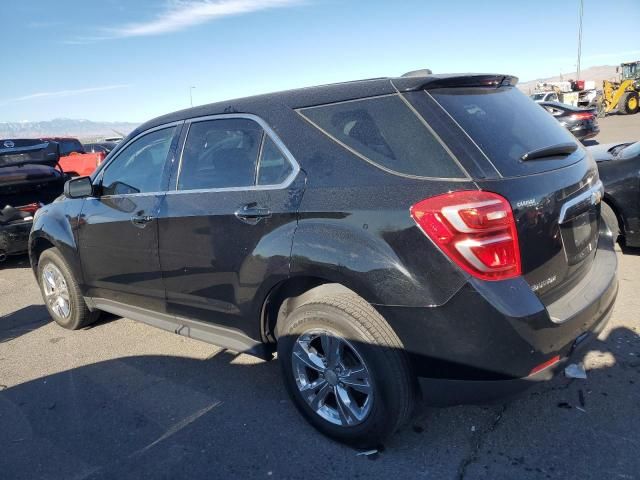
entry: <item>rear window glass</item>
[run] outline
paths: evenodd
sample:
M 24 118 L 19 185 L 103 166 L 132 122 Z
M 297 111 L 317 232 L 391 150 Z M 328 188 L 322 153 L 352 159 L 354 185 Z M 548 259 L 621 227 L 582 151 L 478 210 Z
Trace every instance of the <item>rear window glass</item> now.
M 391 95 L 301 109 L 301 114 L 336 140 L 374 164 L 398 173 L 424 177 L 453 178 L 464 178 L 464 174 L 456 163 L 426 126 L 407 106 L 397 95 Z
M 433 96 L 440 104 L 461 126 L 483 151 L 501 173 L 506 176 L 517 176 L 525 172 L 532 173 L 529 168 L 534 167 L 533 162 L 522 162 L 521 158 L 525 153 L 538 149 L 568 142 L 575 142 L 573 135 L 560 125 L 554 117 L 514 87 L 480 88 L 464 89 L 460 88 L 429 90 L 429 94 Z M 583 156 L 580 148 L 570 157 L 549 160 L 536 160 L 536 170 L 547 170 L 562 167 L 577 161 Z
M 81 143 L 77 140 L 62 140 L 59 142 L 60 146 L 60 155 L 63 156 L 69 155 L 69 154 L 74 152 L 79 153 L 84 153 L 84 149 Z

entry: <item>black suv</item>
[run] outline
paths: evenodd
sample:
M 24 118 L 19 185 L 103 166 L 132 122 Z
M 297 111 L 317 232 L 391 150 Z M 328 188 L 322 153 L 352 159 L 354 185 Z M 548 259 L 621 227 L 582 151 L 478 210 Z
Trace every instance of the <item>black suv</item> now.
M 602 189 L 595 163 L 564 127 L 514 87 L 517 78 L 501 75 L 413 75 L 315 87 L 218 103 L 169 114 L 142 125 L 117 146 L 93 176 L 68 181 L 65 200 L 43 208 L 36 217 L 30 240 L 31 261 L 51 315 L 63 328 L 85 327 L 102 310 L 235 350 L 269 358 L 276 349 L 286 385 L 297 407 L 315 427 L 334 438 L 363 447 L 377 444 L 410 416 L 421 378 L 425 398 L 438 402 L 457 403 L 485 400 L 550 377 L 576 349 L 605 326 L 617 293 L 617 264 L 611 233 L 600 219 Z

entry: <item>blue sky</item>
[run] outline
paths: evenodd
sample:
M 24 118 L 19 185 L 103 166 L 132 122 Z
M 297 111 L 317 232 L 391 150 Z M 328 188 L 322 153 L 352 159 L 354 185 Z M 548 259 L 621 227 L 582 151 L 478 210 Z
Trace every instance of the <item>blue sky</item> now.
M 410 70 L 427 67 L 436 72 L 494 71 L 518 75 L 521 81 L 575 71 L 578 0 L 501 1 L 497 0 L 414 0 L 92 0 L 4 0 L 0 13 L 0 50 L 4 65 L 0 88 L 0 121 L 45 120 L 59 117 L 138 122 L 189 106 L 189 86 L 193 86 L 194 105 L 289 88 L 363 78 L 398 75 Z M 640 23 L 640 0 L 585 0 L 582 67 L 640 59 L 640 41 L 637 36 Z

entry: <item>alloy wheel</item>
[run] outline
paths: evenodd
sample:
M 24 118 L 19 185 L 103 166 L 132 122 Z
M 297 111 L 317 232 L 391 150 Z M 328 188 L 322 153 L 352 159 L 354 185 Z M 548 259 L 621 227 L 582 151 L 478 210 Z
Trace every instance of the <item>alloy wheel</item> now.
M 324 420 L 339 426 L 354 426 L 362 423 L 370 412 L 373 402 L 373 388 L 369 371 L 361 356 L 349 341 L 330 332 L 322 330 L 312 330 L 299 336 L 294 345 L 292 353 L 293 372 L 298 390 L 311 409 Z
M 65 319 L 69 317 L 71 313 L 71 309 L 69 291 L 65 280 L 60 270 L 53 263 L 49 263 L 42 269 L 42 283 L 44 292 L 45 300 L 50 309 L 59 317 Z

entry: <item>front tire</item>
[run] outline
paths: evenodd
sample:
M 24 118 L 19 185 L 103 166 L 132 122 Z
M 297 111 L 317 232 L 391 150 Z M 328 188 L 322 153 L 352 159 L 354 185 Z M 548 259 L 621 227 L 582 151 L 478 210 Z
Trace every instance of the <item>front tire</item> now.
M 82 328 L 89 325 L 97 320 L 99 312 L 90 312 L 81 294 L 79 286 L 65 260 L 56 248 L 51 248 L 44 251 L 39 258 L 37 271 L 38 281 L 46 308 L 54 321 L 64 328 L 74 330 Z
M 639 96 L 637 92 L 628 92 L 623 95 L 620 101 L 622 107 L 621 109 L 623 113 L 628 115 L 637 113 L 640 108 L 640 103 Z
M 362 298 L 345 289 L 328 289 L 320 286 L 304 295 L 278 327 L 278 356 L 286 386 L 298 410 L 316 429 L 336 440 L 361 448 L 377 447 L 408 419 L 412 412 L 416 389 L 416 381 L 400 341 L 383 317 Z

